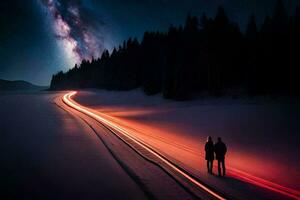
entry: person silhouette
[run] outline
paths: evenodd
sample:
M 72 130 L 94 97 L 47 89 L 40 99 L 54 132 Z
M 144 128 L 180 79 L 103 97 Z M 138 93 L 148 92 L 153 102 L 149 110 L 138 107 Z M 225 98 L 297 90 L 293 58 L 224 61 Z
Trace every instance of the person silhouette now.
M 211 136 L 208 136 L 207 141 L 205 145 L 205 158 L 207 161 L 207 167 L 208 173 L 212 174 L 213 165 L 214 157 L 214 146 Z
M 221 171 L 221 165 L 222 167 L 223 175 L 224 177 L 226 173 L 225 162 L 225 156 L 227 151 L 227 147 L 226 146 L 224 142 L 223 144 L 221 137 L 218 137 L 218 141 L 217 142 L 214 146 L 214 150 L 216 155 L 216 158 L 218 162 L 218 175 L 221 176 L 222 176 Z

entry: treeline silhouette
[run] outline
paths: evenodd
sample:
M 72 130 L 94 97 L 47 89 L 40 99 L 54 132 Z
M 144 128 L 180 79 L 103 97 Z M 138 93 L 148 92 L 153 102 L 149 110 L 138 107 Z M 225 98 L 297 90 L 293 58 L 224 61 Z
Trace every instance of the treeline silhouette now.
M 165 98 L 184 100 L 200 93 L 219 96 L 226 94 L 234 94 L 261 95 L 270 94 L 299 95 L 299 78 L 300 56 L 299 52 L 300 42 L 300 8 L 297 8 L 294 14 L 290 16 L 286 13 L 283 3 L 279 0 L 277 3 L 272 17 L 266 17 L 261 27 L 257 27 L 255 16 L 251 16 L 246 31 L 242 33 L 238 24 L 231 22 L 228 18 L 223 8 L 219 7 L 215 18 L 209 18 L 204 14 L 200 19 L 189 15 L 183 27 L 177 27 L 171 26 L 167 33 L 157 32 L 145 32 L 141 42 L 136 39 L 129 39 L 111 53 L 104 51 L 101 57 L 90 61 L 84 60 L 66 73 L 60 72 L 53 76 L 50 89 L 99 88 L 113 90 L 128 90 L 140 87 L 149 95 L 161 92 Z

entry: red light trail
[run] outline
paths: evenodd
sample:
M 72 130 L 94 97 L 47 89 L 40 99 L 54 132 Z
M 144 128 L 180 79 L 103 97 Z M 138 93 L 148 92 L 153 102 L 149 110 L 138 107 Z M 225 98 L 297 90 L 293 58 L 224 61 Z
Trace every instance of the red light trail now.
M 91 109 L 85 107 L 75 102 L 72 98 L 77 92 L 73 91 L 68 93 L 63 96 L 63 102 L 72 108 L 82 113 L 83 113 L 99 122 L 104 125 L 122 134 L 138 145 L 145 149 L 174 170 L 202 190 L 203 190 L 217 199 L 226 199 L 222 196 L 201 183 L 191 176 L 179 168 L 178 167 L 155 151 L 152 147 L 147 144 L 142 140 L 123 128 L 112 120 L 110 120 L 110 116 L 103 114 L 101 116 L 95 111 Z M 288 197 L 296 199 L 300 199 L 300 191 L 285 187 L 267 180 L 263 179 L 233 168 L 229 167 L 229 175 L 232 177 L 249 183 L 272 191 L 277 192 Z

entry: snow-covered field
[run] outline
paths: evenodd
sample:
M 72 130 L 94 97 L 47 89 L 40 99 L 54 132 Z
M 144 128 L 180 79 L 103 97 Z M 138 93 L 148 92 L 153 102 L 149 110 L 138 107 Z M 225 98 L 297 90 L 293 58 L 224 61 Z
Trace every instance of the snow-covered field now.
M 300 150 L 299 146 L 300 136 L 300 128 L 299 124 L 300 114 L 300 102 L 295 99 L 248 98 L 238 99 L 224 98 L 218 99 L 208 98 L 185 102 L 178 102 L 162 99 L 159 95 L 147 97 L 139 90 L 127 92 L 118 92 L 97 90 L 81 91 L 75 96 L 75 100 L 82 104 L 114 117 L 120 123 L 129 128 L 133 129 L 152 145 L 170 155 L 185 167 L 196 173 L 206 171 L 203 159 L 203 146 L 208 135 L 212 136 L 215 140 L 220 135 L 228 147 L 227 165 L 233 169 L 241 170 L 255 176 L 295 189 L 300 191 Z
M 53 99 L 64 93 L 53 93 L 43 92 L 11 93 L 0 93 L 0 199 L 117 199 L 146 199 L 145 195 L 138 185 L 132 180 L 111 155 L 91 129 L 81 120 L 69 114 L 55 105 Z
M 298 145 L 300 129 L 298 123 L 300 115 L 300 107 L 297 100 L 247 99 L 239 99 L 235 100 L 228 98 L 217 99 L 209 98 L 186 102 L 178 102 L 162 99 L 159 95 L 147 97 L 139 90 L 128 92 L 117 92 L 97 90 L 80 91 L 74 98 L 80 103 L 112 117 L 115 122 L 125 127 L 159 151 L 209 184 L 213 186 L 219 191 L 237 195 L 240 199 L 255 199 L 255 194 L 260 195 L 265 192 L 246 184 L 242 184 L 233 177 L 229 170 L 229 178 L 221 179 L 214 176 L 207 175 L 203 158 L 203 146 L 207 136 L 211 135 L 215 140 L 220 135 L 227 144 L 229 149 L 227 163 L 230 169 L 236 169 L 250 174 L 294 189 L 299 190 L 300 149 Z M 1 188 L 0 199 L 27 197 L 43 199 L 57 199 L 114 198 L 141 199 L 145 198 L 143 193 L 137 185 L 111 156 L 97 137 L 88 126 L 79 118 L 68 113 L 56 106 L 53 99 L 60 99 L 66 92 L 31 92 L 27 93 L 0 93 L 0 184 Z M 251 190 L 254 194 L 250 198 Z

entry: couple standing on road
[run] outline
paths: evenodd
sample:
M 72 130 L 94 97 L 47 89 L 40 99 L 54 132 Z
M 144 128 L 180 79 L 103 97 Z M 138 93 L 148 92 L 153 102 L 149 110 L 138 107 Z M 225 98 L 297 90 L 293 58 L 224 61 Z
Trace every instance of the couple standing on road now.
M 216 155 L 216 159 L 218 162 L 218 175 L 221 176 L 225 176 L 226 169 L 225 166 L 225 155 L 227 151 L 227 148 L 225 144 L 223 143 L 221 138 L 219 137 L 218 136 L 218 141 L 214 144 L 211 137 L 209 136 L 205 145 L 205 154 L 206 152 L 205 158 L 207 161 L 207 167 L 208 173 L 213 174 L 212 169 L 213 171 L 213 162 L 215 158 L 215 154 Z M 221 166 L 222 168 L 223 175 L 221 172 Z

